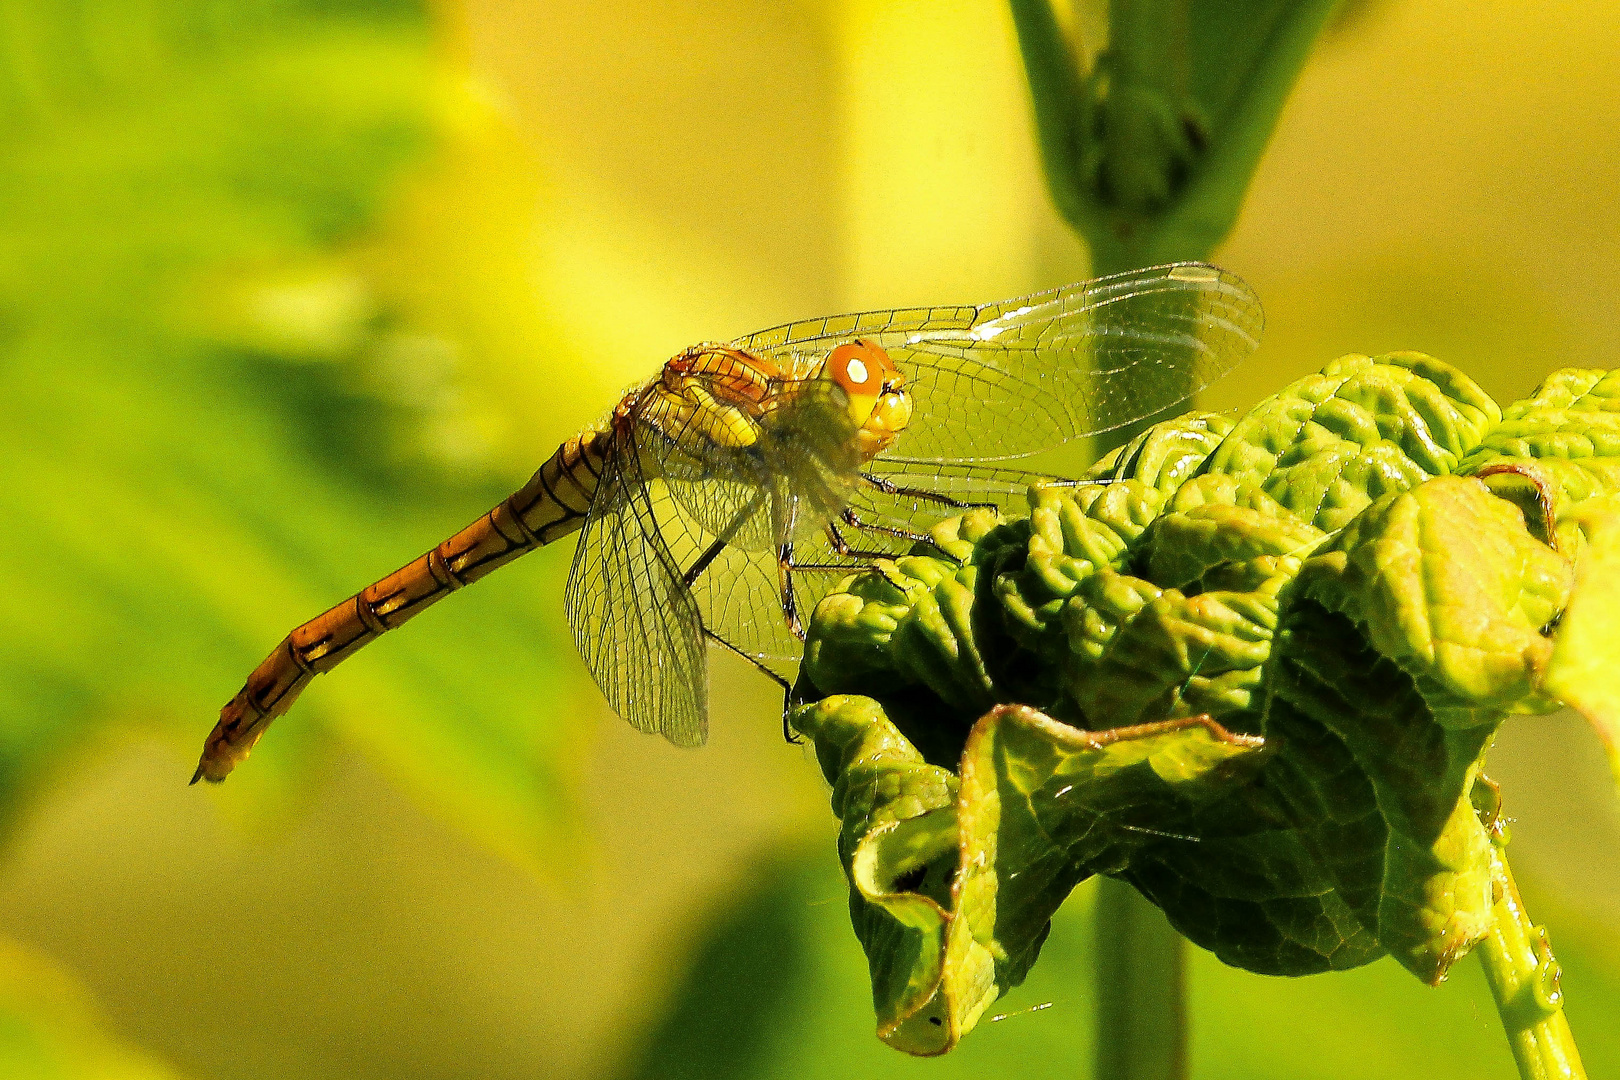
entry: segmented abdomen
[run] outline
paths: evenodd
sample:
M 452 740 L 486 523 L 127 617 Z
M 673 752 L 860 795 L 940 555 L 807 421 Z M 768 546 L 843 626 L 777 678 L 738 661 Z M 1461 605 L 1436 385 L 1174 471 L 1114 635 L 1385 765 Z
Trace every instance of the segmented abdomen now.
M 566 440 L 525 485 L 476 521 L 410 563 L 292 631 L 251 675 L 240 692 L 227 704 L 208 739 L 194 779 L 222 780 L 249 752 L 271 720 L 285 712 L 313 677 L 331 670 L 377 636 L 400 625 L 447 594 L 473 582 L 531 550 L 565 536 L 583 525 L 607 457 L 613 452 L 613 436 L 608 430 L 591 430 Z

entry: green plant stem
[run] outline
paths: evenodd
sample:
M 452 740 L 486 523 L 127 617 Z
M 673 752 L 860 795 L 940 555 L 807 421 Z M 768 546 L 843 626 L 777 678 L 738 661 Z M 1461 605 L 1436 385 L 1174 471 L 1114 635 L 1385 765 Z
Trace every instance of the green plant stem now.
M 1248 187 L 1285 104 L 1318 36 L 1340 5 L 1341 0 L 1301 0 L 1273 25 L 1256 63 L 1247 70 L 1231 108 L 1208 135 L 1207 150 L 1190 173 L 1184 189 L 1137 241 L 1135 256 L 1141 266 L 1186 257 L 1174 253 L 1185 250 L 1207 254 L 1226 238 L 1235 223 Z
M 1009 0 L 1031 90 L 1039 146 L 1052 199 L 1061 216 L 1087 241 L 1097 275 L 1166 262 L 1207 257 L 1233 227 L 1251 178 L 1312 45 L 1341 0 L 1298 0 L 1279 11 L 1262 4 L 1236 4 L 1228 20 L 1252 18 L 1258 37 L 1245 41 L 1241 56 L 1224 52 L 1232 43 L 1201 42 L 1196 35 L 1196 0 L 1111 0 L 1108 49 L 1102 55 L 1106 78 L 1100 81 L 1084 70 L 1078 50 L 1067 38 L 1049 0 Z M 1192 97 L 1194 67 L 1228 63 L 1236 77 L 1230 94 L 1212 107 Z
M 1106 72 L 1086 73 L 1077 44 L 1069 40 L 1049 0 L 1009 0 L 1031 90 L 1040 151 L 1051 195 L 1061 216 L 1085 239 L 1092 255 L 1092 273 L 1102 275 L 1165 262 L 1206 258 L 1236 221 L 1248 184 L 1299 72 L 1339 0 L 1299 0 L 1270 21 L 1245 66 L 1224 51 L 1226 46 L 1194 40 L 1193 0 L 1111 0 Z M 1105 878 L 1099 882 L 1097 919 L 1099 1012 L 1096 1075 L 1103 1080 L 1178 1080 L 1187 1074 L 1184 944 L 1159 911 L 1126 884 Z M 1192 97 L 1192 69 L 1199 44 L 1219 62 L 1241 67 L 1235 92 L 1217 115 L 1207 115 Z
M 1176 192 L 1175 160 L 1186 147 L 1177 108 L 1189 101 L 1189 0 L 1112 0 L 1109 11 L 1108 94 L 1100 103 L 1102 152 L 1098 197 L 1133 218 L 1149 221 L 1156 210 L 1166 206 Z
M 1098 880 L 1096 903 L 1096 977 L 1098 1012 L 1095 1076 L 1109 1080 L 1184 1080 L 1187 1074 L 1187 1018 L 1185 984 L 1185 948 L 1182 938 L 1170 926 L 1164 915 L 1128 884 L 1104 876 Z
M 1038 145 L 1051 196 L 1060 215 L 1084 238 L 1089 238 L 1090 229 L 1081 225 L 1093 211 L 1087 194 L 1081 159 L 1088 98 L 1080 60 L 1064 33 L 1048 0 L 1010 0 L 1010 7 L 1031 92 Z
M 1557 961 L 1553 958 L 1545 930 L 1531 923 L 1499 844 L 1492 844 L 1493 886 L 1499 895 L 1493 910 L 1495 917 L 1491 935 L 1476 948 L 1492 992 L 1522 1080 L 1585 1080 L 1586 1075 L 1565 1014 Z

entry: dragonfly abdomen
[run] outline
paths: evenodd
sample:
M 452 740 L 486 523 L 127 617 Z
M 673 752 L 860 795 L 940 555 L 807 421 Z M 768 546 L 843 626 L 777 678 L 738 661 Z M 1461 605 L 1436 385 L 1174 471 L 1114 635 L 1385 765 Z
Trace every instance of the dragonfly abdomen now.
M 527 552 L 576 531 L 583 525 L 607 455 L 612 452 L 612 435 L 592 429 L 569 439 L 537 470 L 526 485 L 477 520 L 405 566 L 290 632 L 224 708 L 206 744 L 194 779 L 222 780 L 249 752 L 272 719 L 284 713 L 314 676 L 331 670 L 376 637 L 400 625 L 446 595 L 477 580 Z

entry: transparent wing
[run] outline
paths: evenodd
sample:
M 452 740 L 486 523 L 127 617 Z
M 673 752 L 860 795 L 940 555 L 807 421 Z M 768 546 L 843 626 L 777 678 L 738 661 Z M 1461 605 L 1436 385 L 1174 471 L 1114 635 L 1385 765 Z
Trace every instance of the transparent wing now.
M 722 443 L 700 417 L 665 408 L 639 410 L 635 416 L 643 475 L 658 479 L 685 513 L 667 536 L 673 546 L 676 534 L 697 531 L 744 550 L 774 553 L 784 540 L 808 533 L 819 534 L 822 524 L 845 507 L 856 485 L 862 460 L 855 443 L 856 428 L 848 413 L 847 398 L 831 380 L 773 378 L 751 443 L 739 446 Z M 791 492 L 797 509 L 791 520 L 780 512 L 788 502 L 784 492 Z
M 704 624 L 719 641 L 789 680 L 803 650 L 802 644 L 788 629 L 782 603 L 777 563 L 775 553 L 727 547 L 692 585 L 693 594 L 703 614 Z M 820 572 L 806 576 L 802 585 L 811 589 L 817 600 L 830 590 L 837 576 Z M 800 617 L 808 625 L 809 609 L 803 609 Z M 801 584 L 795 574 L 796 597 Z M 860 568 L 854 563 L 845 574 Z
M 1030 486 L 1059 479 L 1049 475 L 960 463 L 880 457 L 872 462 L 867 472 L 893 487 L 888 493 L 870 485 L 863 485 L 849 506 L 860 519 L 924 534 L 941 520 L 963 513 L 965 507 L 992 507 L 1003 515 L 1027 513 Z M 941 503 L 940 496 L 962 505 L 954 507 Z
M 760 492 L 770 476 L 765 463 L 747 449 L 719 444 L 696 417 L 670 409 L 638 409 L 634 419 L 637 448 L 643 477 L 660 481 L 664 490 L 685 510 L 684 528 L 726 538 L 730 545 L 762 550 L 773 545 L 768 520 L 752 513 L 760 501 Z
M 707 735 L 707 677 L 700 611 L 659 528 L 652 495 L 640 476 L 633 437 L 607 461 L 578 545 L 565 592 L 565 606 L 578 650 L 613 709 L 640 731 L 659 734 L 681 747 L 702 745 Z
M 1109 276 L 1020 299 L 974 307 L 911 309 L 838 316 L 775 328 L 740 340 L 737 346 L 768 357 L 786 370 L 809 370 L 839 342 L 862 336 L 878 341 L 907 376 L 914 403 L 910 425 L 892 449 L 899 456 L 947 461 L 991 460 L 1029 455 L 1078 437 L 1115 429 L 1175 407 L 1229 371 L 1256 349 L 1264 318 L 1257 296 L 1239 278 L 1206 264 L 1182 263 Z
M 1052 478 L 1029 473 L 956 464 L 879 460 L 871 473 L 889 488 L 861 482 L 847 504 L 856 521 L 837 520 L 834 527 L 850 551 L 838 551 L 825 531 L 800 534 L 794 544 L 793 590 L 800 619 L 807 626 L 817 604 L 848 575 L 869 569 L 874 558 L 896 558 L 909 553 L 935 524 L 975 506 L 991 506 L 1005 514 L 1025 509 L 1029 485 Z M 691 587 L 707 627 L 726 644 L 787 677 L 803 652 L 802 644 L 788 631 L 782 607 L 780 577 L 775 551 L 746 551 L 728 547 L 713 560 Z

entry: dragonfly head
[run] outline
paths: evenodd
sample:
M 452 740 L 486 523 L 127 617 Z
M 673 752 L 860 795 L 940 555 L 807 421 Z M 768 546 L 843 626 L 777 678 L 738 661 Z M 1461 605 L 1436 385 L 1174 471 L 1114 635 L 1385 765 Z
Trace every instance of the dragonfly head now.
M 863 459 L 869 459 L 888 447 L 908 424 L 911 413 L 910 399 L 904 388 L 905 377 L 881 347 L 870 339 L 861 339 L 839 345 L 829 354 L 824 371 L 848 396 L 849 417 L 856 427 L 857 446 Z

